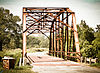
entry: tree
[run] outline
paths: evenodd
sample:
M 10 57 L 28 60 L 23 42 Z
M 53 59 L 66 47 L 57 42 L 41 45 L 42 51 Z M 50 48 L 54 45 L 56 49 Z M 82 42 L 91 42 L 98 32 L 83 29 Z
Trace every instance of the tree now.
M 94 30 L 87 25 L 85 21 L 81 20 L 81 22 L 79 26 L 78 24 L 78 29 L 79 37 L 80 47 L 82 56 L 90 57 L 94 57 L 92 56 L 96 53 L 94 53 L 95 49 L 93 48 L 92 41 L 95 39 L 94 34 Z
M 27 37 L 27 48 L 34 48 L 32 47 L 37 48 L 48 48 L 49 46 L 49 42 L 48 38 L 45 37 L 41 35 L 42 36 L 34 37 L 36 36 L 31 36 Z
M 97 25 L 96 30 L 96 32 L 94 34 L 95 39 L 92 41 L 93 47 L 96 51 L 94 52 L 96 52 L 95 56 L 99 58 L 99 63 L 100 61 L 100 25 Z
M 30 37 L 27 37 L 27 48 L 37 47 L 36 48 L 38 47 L 39 49 L 39 45 L 40 41 L 37 37 L 32 36 L 28 36 Z
M 77 25 L 78 27 L 79 39 L 81 52 L 82 56 L 87 57 L 98 58 L 99 60 L 98 60 L 100 64 L 100 26 L 100 25 L 97 25 L 96 30 L 97 31 L 95 31 L 87 25 L 86 25 L 85 21 L 82 20 L 80 24 L 81 25 Z
M 10 47 L 11 47 L 11 46 L 13 42 L 14 47 L 13 45 L 14 48 L 16 39 L 18 39 L 19 38 L 21 33 L 20 34 L 21 31 L 20 26 L 17 22 L 21 21 L 21 19 L 17 16 L 13 16 L 12 12 L 11 14 L 10 11 L 8 9 L 4 9 L 2 6 L 0 9 L 0 49 L 1 51 L 3 46 L 7 48 Z
M 49 48 L 49 41 L 47 37 L 46 39 L 46 37 L 41 35 L 41 37 L 39 37 L 39 39 L 41 42 L 39 44 L 41 48 Z

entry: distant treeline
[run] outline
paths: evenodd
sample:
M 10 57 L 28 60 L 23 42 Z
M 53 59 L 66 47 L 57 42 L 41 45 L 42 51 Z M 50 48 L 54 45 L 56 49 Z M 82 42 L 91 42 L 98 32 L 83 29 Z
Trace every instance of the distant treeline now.
M 27 48 L 49 48 L 49 39 L 44 36 L 40 34 L 39 36 L 35 37 L 36 36 L 31 36 L 27 37 Z

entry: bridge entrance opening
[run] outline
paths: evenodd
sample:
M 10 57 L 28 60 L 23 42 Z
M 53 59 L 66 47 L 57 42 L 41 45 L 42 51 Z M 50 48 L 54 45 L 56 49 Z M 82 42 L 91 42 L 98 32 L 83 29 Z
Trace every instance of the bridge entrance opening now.
M 23 51 L 22 55 L 23 59 L 23 65 L 24 63 L 24 58 L 27 51 L 26 48 L 26 36 L 29 36 L 31 34 L 44 34 L 49 40 L 49 55 L 55 56 L 58 57 L 65 59 L 71 58 L 75 58 L 80 59 L 80 53 L 79 42 L 76 23 L 75 13 L 70 10 L 69 8 L 63 7 L 23 7 Z M 47 34 L 48 32 L 49 36 Z

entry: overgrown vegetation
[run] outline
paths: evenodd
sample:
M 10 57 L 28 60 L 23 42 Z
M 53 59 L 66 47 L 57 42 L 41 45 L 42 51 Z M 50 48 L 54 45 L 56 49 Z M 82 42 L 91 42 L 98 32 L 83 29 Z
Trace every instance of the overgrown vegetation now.
M 78 24 L 78 28 L 79 40 L 80 44 L 81 54 L 83 57 L 87 57 L 90 58 L 88 57 L 94 58 L 98 58 L 99 60 L 98 61 L 100 64 L 100 25 L 97 25 L 95 32 L 94 29 L 89 27 L 85 22 L 85 21 L 82 20 L 80 24 L 79 26 Z
M 8 9 L 4 9 L 3 7 L 0 7 L 0 49 L 2 52 L 2 48 L 12 48 L 13 49 L 21 47 L 21 37 L 22 39 L 21 35 L 22 37 L 21 32 L 21 25 L 17 23 L 21 21 L 22 20 L 18 17 L 20 16 L 15 16 L 11 13 L 10 12 Z
M 19 61 L 19 58 L 21 58 L 21 49 L 2 49 L 4 50 L 0 51 L 0 55 L 3 59 L 4 56 L 9 56 L 15 58 L 15 62 L 16 60 L 15 65 L 16 66 L 17 66 Z
M 89 66 L 96 67 L 100 68 L 100 63 L 93 63 L 95 64 L 92 64 Z
M 23 66 L 19 67 L 17 65 L 14 69 L 6 70 L 1 67 L 0 68 L 0 72 L 5 73 L 36 73 L 31 70 L 32 67 L 30 66 Z
M 5 73 L 34 73 L 32 70 L 31 72 L 32 66 L 27 65 L 25 66 L 18 67 L 20 66 L 18 66 L 19 58 L 21 58 L 21 49 L 2 49 L 4 50 L 0 51 L 0 55 L 1 57 L 8 56 L 15 58 L 15 68 L 14 69 L 6 70 L 3 68 L 3 64 L 1 59 L 0 64 L 0 72 Z
M 49 46 L 49 39 L 42 35 L 40 35 L 37 37 L 31 36 L 27 37 L 27 48 L 48 48 Z

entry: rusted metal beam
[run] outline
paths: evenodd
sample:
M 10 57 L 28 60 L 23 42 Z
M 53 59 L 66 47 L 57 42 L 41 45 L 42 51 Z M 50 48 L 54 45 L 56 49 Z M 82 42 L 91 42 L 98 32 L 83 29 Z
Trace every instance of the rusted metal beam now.
M 31 9 L 38 9 L 36 10 L 43 9 L 52 9 L 50 10 L 57 9 L 66 9 L 64 8 L 70 9 L 67 7 L 24 7 L 22 8 Z
M 23 34 L 25 32 L 36 23 L 40 22 L 40 20 L 41 20 L 47 15 L 49 14 L 46 14 L 45 16 L 41 18 L 36 22 L 31 25 L 24 31 L 23 30 Z
M 62 50 L 65 51 L 64 44 L 64 26 L 62 24 L 62 29 L 63 27 L 62 32 Z M 65 59 L 65 52 L 62 52 L 62 58 Z M 62 13 L 62 20 L 64 23 L 64 19 L 63 21 L 64 17 L 64 13 Z
M 56 51 L 55 50 L 54 47 L 54 25 L 53 23 L 53 51 Z M 53 57 L 54 55 L 54 53 L 55 52 L 53 52 Z
M 78 33 L 74 31 L 75 44 L 76 48 L 76 52 L 80 52 L 79 44 Z M 74 30 L 78 31 L 77 30 L 76 21 L 75 14 L 72 14 L 72 23 Z M 80 56 L 79 55 L 79 57 L 80 57 Z M 79 60 L 78 59 L 78 61 L 79 61 Z
M 43 34 L 49 39 L 50 39 L 47 35 L 40 30 L 39 31 Z
M 68 36 L 69 38 L 69 31 L 68 33 L 69 30 L 67 25 L 66 30 L 67 30 L 66 33 L 66 39 L 67 43 L 66 41 L 67 45 L 66 43 L 67 47 L 66 50 L 68 53 L 69 49 L 69 45 L 68 47 L 69 40 Z M 66 13 L 67 18 L 66 19 L 66 24 L 68 24 L 68 13 Z M 67 52 L 66 55 L 68 55 Z
M 57 39 L 56 41 L 57 37 L 56 34 L 57 36 L 57 32 L 56 30 L 55 32 L 55 51 L 57 51 Z M 57 27 L 57 22 L 55 22 L 55 31 L 56 29 Z M 57 57 L 57 52 L 55 52 L 55 56 Z M 56 18 L 56 20 L 57 20 L 57 19 Z
M 60 27 L 59 29 L 60 23 L 58 21 L 58 26 L 59 30 L 58 28 L 58 34 L 60 35 Z M 59 52 L 61 50 L 60 41 L 59 39 L 58 41 L 59 47 L 58 45 L 59 48 Z M 58 53 L 58 56 L 61 57 L 61 53 Z M 59 21 L 60 17 L 60 15 L 58 18 Z M 59 37 L 60 39 L 60 36 L 57 36 Z
M 76 24 L 75 13 L 70 10 L 69 8 L 65 8 L 61 7 L 60 8 L 50 7 L 27 7 L 23 8 L 25 9 L 23 12 L 23 16 L 24 16 L 25 13 L 25 17 L 23 17 L 23 24 L 24 22 L 25 26 L 22 27 L 26 27 L 23 31 L 23 33 L 29 33 L 29 35 L 31 34 L 35 34 L 39 33 L 39 34 L 41 33 L 48 37 L 45 33 L 51 32 L 50 33 L 50 37 L 49 41 L 50 39 L 49 53 L 52 54 L 54 55 L 52 56 L 56 56 L 63 57 L 65 59 L 66 54 L 68 58 L 69 56 L 70 58 L 70 54 L 75 54 L 78 58 L 80 53 L 77 52 L 80 52 L 79 43 L 77 29 Z M 72 26 L 70 26 L 70 24 L 68 22 L 68 17 L 71 16 L 72 16 Z M 73 49 L 71 53 L 69 50 L 71 46 L 72 49 L 71 45 L 72 43 L 70 42 L 73 42 Z M 69 32 L 70 30 L 68 29 L 71 29 L 71 36 L 69 36 Z M 25 41 L 25 35 L 23 38 L 23 41 Z M 74 46 L 76 46 L 76 49 L 74 49 Z M 76 53 L 73 53 L 74 52 Z
M 26 51 L 26 33 L 27 32 L 23 33 L 23 48 L 22 53 L 23 65 L 24 67 L 24 59 Z M 24 32 L 26 29 L 26 14 L 27 13 L 23 13 L 23 30 Z M 25 11 L 25 7 L 23 10 L 23 12 Z
M 49 52 L 50 56 L 51 54 L 52 43 L 51 40 L 52 42 L 51 30 L 50 28 L 50 35 L 49 46 Z

